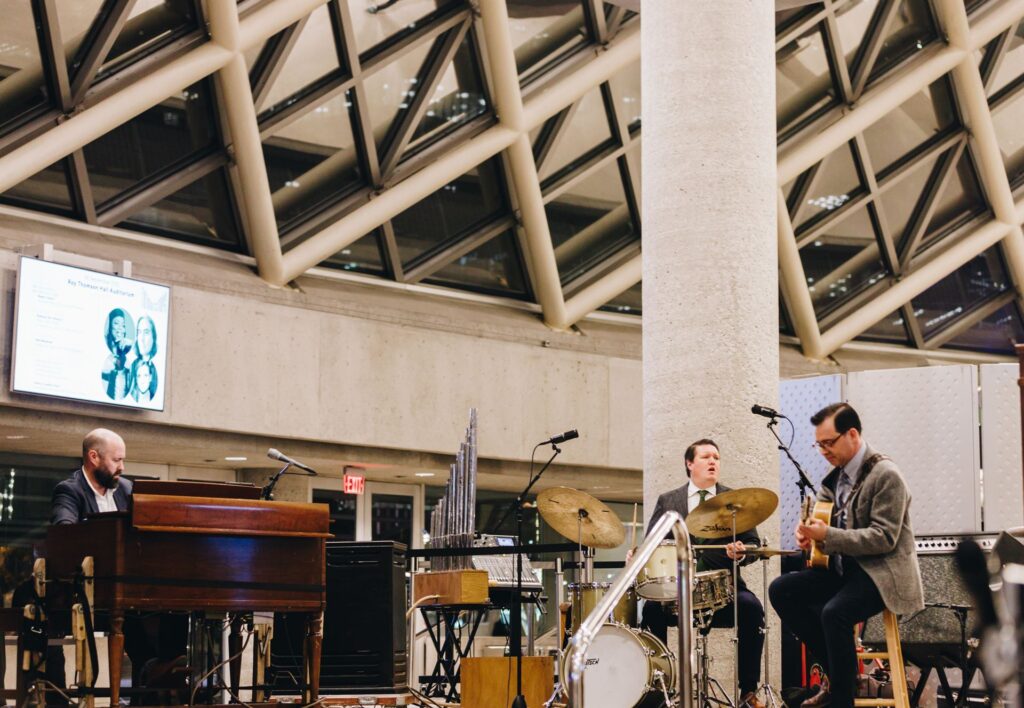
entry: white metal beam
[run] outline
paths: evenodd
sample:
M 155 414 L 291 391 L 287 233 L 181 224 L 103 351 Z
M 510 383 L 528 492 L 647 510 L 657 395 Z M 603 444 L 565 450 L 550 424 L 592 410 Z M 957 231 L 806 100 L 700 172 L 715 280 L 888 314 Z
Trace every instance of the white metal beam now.
M 777 218 L 778 224 L 778 252 L 780 275 L 780 284 L 784 292 L 794 330 L 801 343 L 804 354 L 808 358 L 816 360 L 822 359 L 827 354 L 822 347 L 821 335 L 807 283 L 805 273 L 797 245 L 784 194 L 781 188 L 778 192 Z
M 29 142 L 0 158 L 0 192 L 4 192 L 171 96 L 182 91 L 188 86 L 221 69 L 234 58 L 235 52 L 215 42 L 207 42 L 172 61 L 94 105 L 73 115 L 38 138 Z M 240 23 L 238 41 L 241 52 L 269 37 L 308 14 L 326 0 L 291 0 L 266 5 L 246 16 Z
M 999 144 L 979 65 L 969 49 L 971 40 L 969 23 L 962 0 L 942 0 L 935 3 L 937 17 L 947 36 L 951 45 L 965 50 L 965 58 L 953 69 L 953 86 L 969 136 L 969 143 L 977 165 L 979 177 L 997 220 L 1009 226 L 1008 234 L 1002 243 L 1012 277 L 1019 295 L 1024 285 L 1024 237 L 1017 214 L 1011 187 Z
M 642 277 L 642 256 L 638 254 L 633 258 L 627 261 L 591 284 L 582 289 L 565 302 L 567 321 L 574 323 L 640 282 Z
M 212 41 L 233 52 L 233 57 L 216 75 L 222 107 L 230 132 L 232 150 L 241 187 L 238 202 L 243 210 L 252 254 L 255 258 L 261 278 L 269 282 L 279 282 L 283 276 L 282 253 L 254 103 L 245 58 L 241 51 L 241 36 L 237 4 L 213 1 L 208 3 L 207 13 Z
M 928 263 L 918 268 L 826 331 L 821 336 L 822 354 L 827 355 L 861 334 L 883 318 L 1005 237 L 1010 227 L 997 220 L 992 220 L 958 241 Z
M 509 20 L 505 0 L 480 0 L 480 15 L 484 38 L 484 48 L 489 65 L 497 114 L 502 125 L 518 133 L 518 137 L 509 147 L 506 153 L 525 235 L 526 256 L 529 260 L 535 296 L 541 306 L 545 323 L 556 329 L 564 329 L 573 323 L 567 321 L 564 294 L 562 290 L 547 218 L 526 122 L 517 66 L 509 28 Z

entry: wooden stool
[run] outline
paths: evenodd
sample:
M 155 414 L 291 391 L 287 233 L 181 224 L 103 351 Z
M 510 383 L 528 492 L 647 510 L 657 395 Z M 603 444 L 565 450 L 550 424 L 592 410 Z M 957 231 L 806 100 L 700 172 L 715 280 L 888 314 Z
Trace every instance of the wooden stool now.
M 856 698 L 853 704 L 857 707 L 880 706 L 894 706 L 898 708 L 910 708 L 910 703 L 904 663 L 900 641 L 897 617 L 887 609 L 882 612 L 886 642 L 886 652 L 863 652 L 858 654 L 858 661 L 880 659 L 888 661 L 890 674 L 893 690 L 893 698 Z

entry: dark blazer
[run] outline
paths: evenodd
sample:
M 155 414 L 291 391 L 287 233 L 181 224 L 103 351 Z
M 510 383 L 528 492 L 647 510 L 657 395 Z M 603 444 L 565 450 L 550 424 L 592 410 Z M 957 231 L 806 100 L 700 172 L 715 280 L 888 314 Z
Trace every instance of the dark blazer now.
M 83 521 L 86 515 L 99 513 L 95 495 L 82 470 L 78 468 L 71 477 L 58 483 L 53 491 L 51 509 L 51 524 L 60 524 L 77 523 Z M 113 490 L 114 500 L 118 511 L 127 511 L 129 498 L 132 493 L 132 481 L 121 477 L 117 489 Z
M 845 529 L 829 526 L 821 549 L 828 554 L 837 553 L 854 557 L 875 584 L 886 607 L 895 614 L 909 614 L 924 608 L 923 590 L 909 510 L 911 499 L 909 491 L 896 464 L 888 459 L 883 459 L 874 466 L 848 501 Z M 834 502 L 836 484 L 840 470 L 835 467 L 822 482 L 817 499 Z M 865 461 L 876 452 L 868 445 L 866 449 Z
M 678 512 L 685 520 L 689 514 L 688 503 L 689 490 L 690 484 L 688 482 L 681 487 L 664 493 L 659 496 L 647 528 L 648 534 L 653 525 L 666 511 L 671 510 Z M 723 569 L 732 570 L 732 561 L 723 551 L 712 550 L 699 552 L 699 556 L 708 570 Z M 736 539 L 747 545 L 760 545 L 760 538 L 756 528 L 739 534 Z M 690 539 L 692 544 L 710 544 L 717 545 L 729 543 L 731 538 L 711 540 L 697 538 L 691 534 Z M 718 482 L 715 493 L 716 495 L 732 489 Z M 741 562 L 745 565 L 756 560 L 752 556 L 748 556 Z M 741 576 L 738 583 L 741 588 L 745 586 Z

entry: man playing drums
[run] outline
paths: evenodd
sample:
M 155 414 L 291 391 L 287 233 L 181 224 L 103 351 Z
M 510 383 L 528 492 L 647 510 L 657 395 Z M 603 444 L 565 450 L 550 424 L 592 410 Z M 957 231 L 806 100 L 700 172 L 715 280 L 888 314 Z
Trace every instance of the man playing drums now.
M 684 519 L 705 500 L 731 488 L 718 483 L 720 467 L 720 453 L 716 443 L 709 439 L 699 439 L 687 448 L 684 456 L 688 481 L 680 487 L 660 495 L 648 525 L 648 531 L 666 511 L 673 510 L 679 513 Z M 764 613 L 762 604 L 738 577 L 738 670 L 741 705 L 759 706 L 754 693 L 759 685 L 761 656 L 764 640 L 762 632 Z M 739 534 L 735 543 L 727 544 L 725 550 L 697 551 L 697 571 L 732 570 L 734 558 L 744 564 L 754 559 L 744 557 L 745 546 L 760 546 L 760 541 L 756 528 Z M 670 605 L 648 601 L 644 603 L 641 626 L 666 642 L 667 626 L 677 626 L 678 620 Z M 710 627 L 733 627 L 734 608 L 731 602 L 714 613 Z M 691 544 L 708 544 L 712 542 L 691 536 Z

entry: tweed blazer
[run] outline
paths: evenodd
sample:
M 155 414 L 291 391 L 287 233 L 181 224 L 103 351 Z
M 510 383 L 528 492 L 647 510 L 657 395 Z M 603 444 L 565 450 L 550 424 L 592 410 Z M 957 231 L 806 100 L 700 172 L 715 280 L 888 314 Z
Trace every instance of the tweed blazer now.
M 874 582 L 886 607 L 895 614 L 908 614 L 923 609 L 924 603 L 922 583 L 909 511 L 911 496 L 904 480 L 895 463 L 887 458 L 878 462 L 865 477 L 862 467 L 862 481 L 848 501 L 844 528 L 829 527 L 822 545 L 823 552 L 854 557 Z M 841 469 L 836 467 L 823 480 L 818 500 L 835 502 L 835 488 Z M 866 446 L 865 461 L 877 452 Z
M 57 484 L 52 494 L 51 513 L 51 524 L 77 523 L 83 521 L 86 515 L 99 513 L 95 494 L 80 468 L 73 473 L 72 477 Z M 114 500 L 118 511 L 126 511 L 128 507 L 128 500 L 132 493 L 132 482 L 121 476 L 117 489 L 113 490 Z
M 688 482 L 680 487 L 664 493 L 659 496 L 647 527 L 648 534 L 653 525 L 668 510 L 677 511 L 685 520 L 689 515 L 688 500 L 690 489 L 690 483 Z M 720 569 L 732 570 L 732 562 L 722 550 L 702 551 L 702 559 L 709 570 Z M 737 535 L 737 539 L 747 545 L 760 545 L 760 538 L 755 528 Z M 730 487 L 717 483 L 715 494 L 731 491 Z M 745 565 L 757 560 L 753 556 L 747 555 L 740 564 Z M 699 539 L 690 534 L 691 543 L 710 543 L 706 540 Z M 710 541 L 714 544 L 729 543 L 729 538 Z M 745 587 L 741 576 L 739 582 L 740 588 Z

